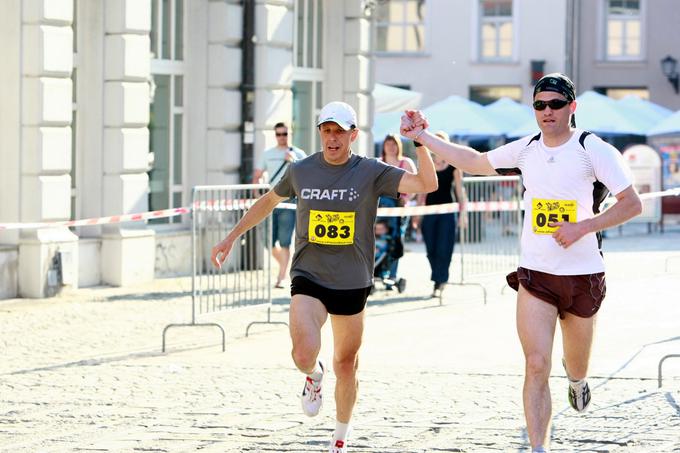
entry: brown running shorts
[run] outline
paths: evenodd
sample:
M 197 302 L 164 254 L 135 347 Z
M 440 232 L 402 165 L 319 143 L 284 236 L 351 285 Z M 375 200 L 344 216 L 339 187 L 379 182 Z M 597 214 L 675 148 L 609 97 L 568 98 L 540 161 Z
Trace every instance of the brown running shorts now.
M 519 267 L 516 272 L 509 273 L 506 278 L 508 285 L 517 291 L 520 283 L 531 295 L 557 307 L 560 318 L 564 319 L 564 312 L 568 312 L 577 316 L 585 318 L 591 317 L 597 313 L 606 294 L 605 273 L 560 276 Z

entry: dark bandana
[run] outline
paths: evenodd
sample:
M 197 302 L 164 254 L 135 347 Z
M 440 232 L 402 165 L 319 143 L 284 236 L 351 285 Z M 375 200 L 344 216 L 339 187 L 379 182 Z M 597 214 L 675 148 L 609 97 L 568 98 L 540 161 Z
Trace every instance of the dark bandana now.
M 569 101 L 575 101 L 575 88 L 574 84 L 566 75 L 559 73 L 551 73 L 542 77 L 535 85 L 533 94 L 534 98 L 539 92 L 549 91 L 561 94 Z M 572 114 L 571 121 L 571 126 L 576 127 L 575 114 Z
M 536 96 L 539 92 L 550 91 L 562 94 L 567 100 L 572 101 L 575 99 L 575 88 L 573 83 L 566 75 L 559 73 L 552 73 L 546 75 L 539 80 L 535 86 L 533 95 Z

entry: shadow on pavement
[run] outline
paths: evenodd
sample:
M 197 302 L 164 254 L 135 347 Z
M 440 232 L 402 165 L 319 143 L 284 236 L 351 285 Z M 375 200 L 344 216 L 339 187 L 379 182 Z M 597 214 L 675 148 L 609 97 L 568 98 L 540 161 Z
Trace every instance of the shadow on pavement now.
M 136 300 L 162 300 L 183 298 L 191 296 L 191 291 L 175 291 L 173 292 L 154 292 L 144 293 L 122 294 L 108 296 L 101 299 L 95 300 L 95 302 L 110 302 Z
M 13 371 L 1 374 L 0 376 L 7 375 L 17 375 L 28 374 L 36 372 L 51 371 L 64 368 L 87 366 L 96 366 L 116 362 L 124 361 L 132 359 L 138 359 L 158 357 L 164 356 L 170 353 L 197 351 L 215 347 L 215 344 L 203 344 L 187 347 L 173 349 L 164 353 L 158 350 L 143 351 L 126 354 L 117 355 L 103 358 L 92 358 L 52 365 Z

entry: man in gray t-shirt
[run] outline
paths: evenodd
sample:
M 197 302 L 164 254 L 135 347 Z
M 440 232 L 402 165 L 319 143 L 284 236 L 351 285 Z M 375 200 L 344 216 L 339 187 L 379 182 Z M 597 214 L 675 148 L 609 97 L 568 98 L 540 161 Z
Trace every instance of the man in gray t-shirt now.
M 292 354 L 296 367 L 306 375 L 301 401 L 304 413 L 310 416 L 317 415 L 322 405 L 321 385 L 325 369 L 318 357 L 321 345 L 321 328 L 330 315 L 334 337 L 333 369 L 336 375 L 336 426 L 329 449 L 330 453 L 345 453 L 351 415 L 356 400 L 358 384 L 357 376 L 358 352 L 362 341 L 365 303 L 371 289 L 375 242 L 373 230 L 380 195 L 396 196 L 400 193 L 426 193 L 437 189 L 436 173 L 428 151 L 423 147 L 416 148 L 420 167 L 417 173 L 410 173 L 375 160 L 354 155 L 349 147 L 358 137 L 356 114 L 347 103 L 331 102 L 321 110 L 317 124 L 323 151 L 290 165 L 277 185 L 254 204 L 223 241 L 213 247 L 211 260 L 215 266 L 221 266 L 238 238 L 269 215 L 278 203 L 295 195 L 299 200 L 297 208 L 296 250 L 291 269 L 290 331 L 293 347 Z
M 375 248 L 373 227 L 377 210 L 377 199 L 382 195 L 398 197 L 398 186 L 404 171 L 378 160 L 352 155 L 342 165 L 333 165 L 326 162 L 322 153 L 318 153 L 292 165 L 273 190 L 282 197 L 297 195 L 298 199 L 296 241 L 295 253 L 291 270 L 291 278 L 301 276 L 330 289 L 351 289 L 371 287 Z

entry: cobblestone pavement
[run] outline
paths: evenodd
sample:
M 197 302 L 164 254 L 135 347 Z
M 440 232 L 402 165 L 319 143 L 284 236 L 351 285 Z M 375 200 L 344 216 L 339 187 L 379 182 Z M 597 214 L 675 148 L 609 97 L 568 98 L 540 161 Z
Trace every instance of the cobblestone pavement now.
M 0 452 L 325 452 L 334 423 L 333 374 L 329 373 L 322 415 L 312 419 L 302 415 L 297 397 L 303 378 L 293 367 L 287 329 L 282 326 L 257 326 L 245 337 L 246 324 L 265 317 L 262 307 L 206 317 L 223 325 L 227 332 L 227 351 L 221 352 L 217 330 L 193 328 L 171 330 L 168 335 L 168 353 L 160 353 L 161 333 L 166 324 L 190 320 L 189 278 L 161 280 L 133 288 L 80 289 L 53 299 L 0 301 Z M 478 288 L 449 286 L 442 300 L 430 299 L 429 269 L 421 245 L 411 244 L 400 265 L 409 282 L 404 293 L 377 291 L 371 298 L 362 353 L 360 398 L 355 410 L 351 452 L 519 452 L 528 449 L 521 403 L 523 361 L 514 326 L 514 293 L 502 287 L 502 275 L 486 281 L 489 298 L 485 305 Z M 657 363 L 663 355 L 680 353 L 680 232 L 668 230 L 665 234 L 613 236 L 605 241 L 609 292 L 601 311 L 591 368 L 592 408 L 582 416 L 571 411 L 566 400 L 566 381 L 560 364 L 561 340 L 556 337 L 551 384 L 553 403 L 552 452 L 680 452 L 680 358 L 664 363 L 664 387 L 657 388 Z M 275 292 L 274 320 L 287 320 L 286 291 Z M 326 325 L 321 356 L 330 363 L 330 331 Z

